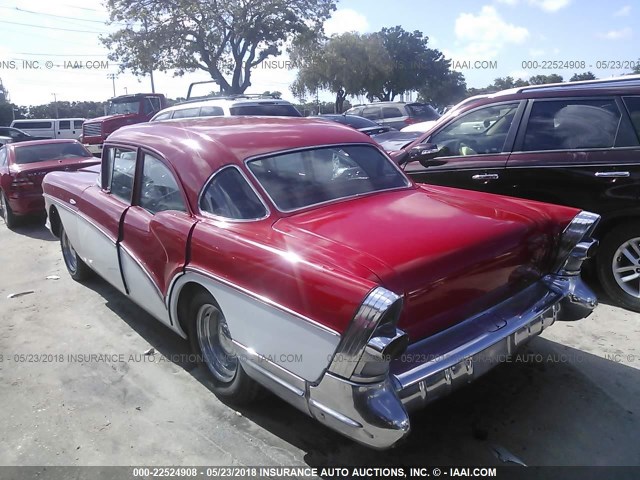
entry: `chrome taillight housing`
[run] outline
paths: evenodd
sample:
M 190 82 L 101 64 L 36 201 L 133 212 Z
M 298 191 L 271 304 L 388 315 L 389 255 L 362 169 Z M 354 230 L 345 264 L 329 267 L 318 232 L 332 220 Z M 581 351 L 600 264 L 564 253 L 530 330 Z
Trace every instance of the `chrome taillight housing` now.
M 397 323 L 401 313 L 403 302 L 402 297 L 382 287 L 376 287 L 365 298 L 344 335 L 332 360 L 329 371 L 334 374 L 358 382 L 372 382 L 379 381 L 387 375 L 389 370 L 389 363 L 404 352 L 408 344 L 408 335 L 397 328 Z
M 558 251 L 553 265 L 552 272 L 568 276 L 579 275 L 582 264 L 585 260 L 594 256 L 597 249 L 598 242 L 591 237 L 601 217 L 594 213 L 582 211 L 573 219 L 565 229 L 560 240 Z

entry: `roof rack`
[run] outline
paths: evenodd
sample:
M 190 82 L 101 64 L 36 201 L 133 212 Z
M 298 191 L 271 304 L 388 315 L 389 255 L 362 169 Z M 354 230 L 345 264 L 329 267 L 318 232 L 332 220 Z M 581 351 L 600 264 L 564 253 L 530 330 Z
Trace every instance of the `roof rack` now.
M 574 90 L 581 89 L 586 87 L 591 88 L 603 88 L 626 87 L 635 87 L 640 86 L 640 75 L 624 75 L 626 76 L 614 77 L 605 79 L 589 80 L 572 82 L 538 85 L 522 87 L 515 89 L 515 93 L 521 93 L 531 91 L 543 91 L 566 90 Z
M 186 100 L 179 103 L 181 104 L 200 101 L 211 99 L 232 100 L 242 98 L 269 98 L 281 100 L 281 98 L 271 94 L 248 94 L 244 93 L 240 94 L 216 95 L 208 95 L 196 97 L 192 97 L 192 90 L 195 84 L 196 85 L 212 83 L 218 84 L 218 82 L 214 80 L 205 81 L 193 82 L 189 86 L 187 95 Z

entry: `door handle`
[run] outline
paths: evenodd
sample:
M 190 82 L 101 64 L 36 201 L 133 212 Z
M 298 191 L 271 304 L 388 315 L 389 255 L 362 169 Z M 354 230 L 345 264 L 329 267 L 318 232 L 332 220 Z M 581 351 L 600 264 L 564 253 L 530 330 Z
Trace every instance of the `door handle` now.
M 483 181 L 496 180 L 500 179 L 498 174 L 477 174 L 472 176 L 472 179 L 478 181 Z
M 75 199 L 71 198 L 70 197 L 69 203 L 72 205 L 76 205 L 76 203 L 77 203 Z
M 608 171 L 606 172 L 597 172 L 596 171 L 595 176 L 601 178 L 625 178 L 630 177 L 630 172 L 626 171 Z

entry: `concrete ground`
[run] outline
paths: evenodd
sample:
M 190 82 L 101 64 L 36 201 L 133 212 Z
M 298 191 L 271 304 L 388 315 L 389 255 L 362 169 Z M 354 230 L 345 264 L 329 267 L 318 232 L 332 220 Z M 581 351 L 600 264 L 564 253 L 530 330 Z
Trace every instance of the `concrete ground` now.
M 258 404 L 238 412 L 214 397 L 205 374 L 188 361 L 189 345 L 98 278 L 82 286 L 68 278 L 57 241 L 40 224 L 25 224 L 12 233 L 0 223 L 0 465 L 246 465 L 319 466 L 420 464 L 499 465 L 510 458 L 531 465 L 640 465 L 640 315 L 607 304 L 605 299 L 590 318 L 579 322 L 558 324 L 533 341 L 511 363 L 500 366 L 478 382 L 433 405 L 412 418 L 412 434 L 402 446 L 383 452 L 368 450 L 327 429 L 271 395 Z M 112 361 L 90 361 L 69 354 L 106 354 Z M 31 294 L 9 299 L 10 294 L 33 290 Z M 152 358 L 143 354 L 151 347 L 157 352 Z

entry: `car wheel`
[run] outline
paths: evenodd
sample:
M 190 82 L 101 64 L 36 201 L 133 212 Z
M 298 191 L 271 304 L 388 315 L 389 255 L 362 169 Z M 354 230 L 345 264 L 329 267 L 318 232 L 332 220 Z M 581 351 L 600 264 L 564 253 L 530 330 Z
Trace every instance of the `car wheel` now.
M 220 307 L 212 296 L 205 292 L 199 292 L 192 300 L 189 311 L 189 320 L 188 331 L 191 347 L 202 365 L 206 366 L 212 377 L 214 394 L 235 404 L 247 404 L 254 400 L 259 392 L 260 388 L 258 384 L 246 374 L 234 350 L 232 340 L 225 317 Z
M 17 219 L 10 206 L 7 198 L 4 192 L 0 190 L 0 209 L 2 217 L 8 229 L 13 229 L 16 225 Z
M 71 277 L 77 281 L 83 281 L 90 277 L 92 273 L 91 269 L 87 266 L 77 254 L 70 241 L 62 225 L 60 228 L 60 241 L 64 262 Z
M 600 249 L 596 257 L 598 277 L 606 293 L 618 304 L 629 309 L 640 312 L 640 225 L 624 225 L 616 228 L 606 235 L 602 241 Z

